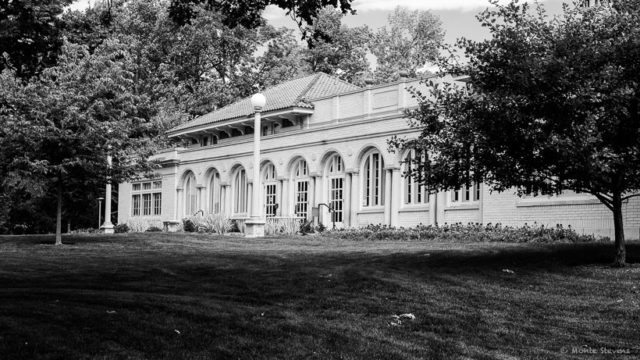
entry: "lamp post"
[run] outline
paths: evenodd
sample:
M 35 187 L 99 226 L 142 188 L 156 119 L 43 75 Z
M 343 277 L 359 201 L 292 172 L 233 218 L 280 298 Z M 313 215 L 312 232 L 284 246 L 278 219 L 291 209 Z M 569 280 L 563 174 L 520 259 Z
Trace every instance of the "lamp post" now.
M 266 97 L 259 92 L 251 97 L 251 103 L 255 111 L 253 161 L 253 198 L 250 218 L 246 223 L 245 237 L 263 237 L 264 233 L 265 219 L 262 213 L 261 198 L 262 187 L 260 185 L 260 148 L 261 126 L 261 113 L 266 103 Z
M 105 199 L 101 197 L 98 198 L 99 204 L 99 214 L 98 223 L 98 227 L 99 229 L 102 223 L 102 201 Z
M 110 151 L 111 146 L 109 144 L 108 148 L 107 161 L 108 170 L 107 181 L 105 192 L 105 220 L 101 228 L 105 234 L 114 234 L 114 227 L 111 221 L 111 213 L 112 191 L 111 178 L 110 173 L 112 165 L 112 157 Z M 107 132 L 110 133 L 110 131 Z

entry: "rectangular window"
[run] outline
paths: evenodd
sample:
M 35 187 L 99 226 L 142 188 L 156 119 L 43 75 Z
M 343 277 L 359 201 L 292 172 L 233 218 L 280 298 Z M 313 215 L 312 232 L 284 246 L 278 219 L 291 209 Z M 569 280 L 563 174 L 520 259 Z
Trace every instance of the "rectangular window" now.
M 140 214 L 140 195 L 133 195 L 132 198 L 132 216 L 139 216 Z
M 161 215 L 161 199 L 162 195 L 161 191 L 162 185 L 162 181 L 154 181 L 150 182 L 144 182 L 132 184 L 132 205 L 131 216 L 142 216 Z
M 476 182 L 469 186 L 462 186 L 461 188 L 451 191 L 451 195 L 450 202 L 453 203 L 459 203 L 472 202 L 479 201 L 480 197 L 480 183 Z
M 342 222 L 343 220 L 343 178 L 331 178 L 330 199 L 330 204 L 334 211 L 332 213 L 332 222 Z
M 308 181 L 297 181 L 296 186 L 296 195 L 295 212 L 296 216 L 305 218 L 306 219 L 308 215 Z
M 155 215 L 159 215 L 161 214 L 162 194 L 160 193 L 154 193 L 153 196 L 153 214 Z
M 277 205 L 276 200 L 276 184 L 266 184 L 265 187 L 265 213 L 267 217 L 272 217 L 276 216 Z
M 151 194 L 143 194 L 143 215 L 147 216 L 150 215 L 151 215 Z

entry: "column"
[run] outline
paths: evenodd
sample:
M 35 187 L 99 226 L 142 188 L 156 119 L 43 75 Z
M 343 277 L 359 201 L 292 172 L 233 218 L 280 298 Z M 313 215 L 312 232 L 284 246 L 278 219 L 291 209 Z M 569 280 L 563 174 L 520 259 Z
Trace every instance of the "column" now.
M 318 205 L 321 203 L 326 203 L 325 199 L 322 192 L 328 192 L 324 189 L 323 182 L 323 176 L 314 176 L 315 182 L 315 196 L 314 194 L 315 200 L 315 204 L 319 209 L 319 222 L 326 223 L 326 219 L 328 214 L 327 210 L 324 206 L 320 208 Z
M 254 201 L 255 201 L 254 196 L 255 194 L 253 190 L 253 182 L 248 182 L 247 187 L 247 192 L 246 197 L 247 195 L 247 209 L 246 209 L 248 214 L 253 214 L 252 209 L 253 209 Z M 260 201 L 258 201 L 258 206 L 260 206 Z
M 283 179 L 279 182 L 281 183 L 280 204 L 279 209 L 280 207 L 280 216 L 291 216 L 292 212 L 290 209 L 291 208 L 290 193 L 290 183 L 289 179 Z
M 352 173 L 350 172 L 345 173 L 344 195 L 343 222 L 345 226 L 352 226 L 351 215 L 351 209 L 355 204 L 352 203 L 353 198 L 351 194 L 352 192 Z
M 387 225 L 391 225 L 391 184 L 391 170 L 387 169 L 384 169 L 385 182 L 384 195 L 384 223 Z
M 175 215 L 176 213 L 175 219 L 179 219 L 183 217 L 183 213 L 182 209 L 183 203 L 183 198 L 182 194 L 183 190 L 182 188 L 177 188 L 176 191 L 176 200 L 175 205 L 176 203 Z
M 111 221 L 111 215 L 112 189 L 111 178 L 109 174 L 107 177 L 107 182 L 105 192 L 105 220 L 102 226 L 103 232 L 106 234 L 114 234 L 114 227 Z M 110 172 L 112 164 L 112 156 L 107 154 L 107 166 Z M 58 243 L 58 239 L 56 239 L 56 243 Z
M 316 185 L 315 184 L 315 177 L 310 177 L 308 181 L 308 201 L 308 217 L 312 220 L 314 220 L 312 216 L 312 209 L 313 207 L 317 207 L 315 192 Z
M 400 169 L 398 168 L 392 169 L 391 180 L 391 221 L 390 225 L 394 227 L 399 227 L 399 210 L 401 203 L 401 193 L 402 185 Z
M 202 210 L 203 212 L 203 216 L 206 212 L 205 206 L 205 202 L 203 200 L 203 196 L 205 192 L 204 189 L 205 187 L 202 185 L 197 185 L 198 196 L 197 197 L 197 207 L 196 211 Z
M 352 205 L 350 211 L 350 216 L 351 222 L 350 226 L 355 227 L 359 227 L 359 221 L 357 213 L 360 207 L 360 203 L 359 202 L 360 198 L 359 193 L 360 195 L 360 180 L 359 173 L 353 172 L 351 175 L 351 192 L 350 196 Z
M 224 185 L 223 187 L 224 197 L 224 201 L 221 206 L 223 210 L 223 213 L 229 217 L 232 215 L 232 202 L 231 204 L 232 197 L 231 186 L 229 185 Z

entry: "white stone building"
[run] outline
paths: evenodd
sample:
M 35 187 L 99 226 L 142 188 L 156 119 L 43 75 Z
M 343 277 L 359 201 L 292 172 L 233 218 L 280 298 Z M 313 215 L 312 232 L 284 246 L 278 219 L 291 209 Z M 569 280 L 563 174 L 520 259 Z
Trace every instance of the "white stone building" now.
M 417 184 L 403 176 L 402 159 L 411 154 L 388 152 L 387 139 L 394 135 L 409 137 L 416 134 L 407 124 L 402 111 L 418 105 L 405 89 L 410 86 L 420 87 L 418 80 L 403 80 L 395 83 L 360 88 L 324 74 L 316 74 L 290 81 L 264 91 L 268 103 L 262 112 L 261 163 L 262 208 L 267 216 L 301 217 L 310 218 L 314 207 L 322 203 L 330 205 L 336 211 L 330 215 L 324 206 L 320 207 L 319 221 L 330 228 L 334 220 L 337 226 L 356 227 L 374 223 L 405 227 L 420 224 L 469 223 L 501 223 L 505 225 L 540 224 L 570 226 L 582 233 L 613 236 L 612 213 L 591 195 L 569 193 L 553 197 L 518 198 L 514 192 L 491 193 L 481 184 L 469 188 L 429 195 Z M 253 124 L 253 110 L 247 98 L 170 130 L 169 137 L 190 139 L 192 145 L 187 148 L 177 148 L 157 154 L 163 165 L 155 179 L 119 184 L 118 223 L 134 219 L 158 222 L 182 219 L 199 211 L 206 213 L 221 213 L 238 220 L 248 218 L 252 200 L 252 187 L 257 182 L 252 178 Z M 624 205 L 626 238 L 638 238 L 640 229 L 640 198 L 635 197 Z

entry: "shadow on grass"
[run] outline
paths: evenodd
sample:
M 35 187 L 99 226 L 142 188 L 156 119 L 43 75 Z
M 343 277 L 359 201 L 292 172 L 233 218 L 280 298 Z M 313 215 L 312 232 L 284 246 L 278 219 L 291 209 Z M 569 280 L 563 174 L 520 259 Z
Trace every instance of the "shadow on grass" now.
M 173 237 L 162 234 L 139 234 L 132 236 L 73 236 L 69 246 L 52 247 L 53 237 L 0 237 L 5 256 L 0 266 L 0 353 L 7 359 L 145 358 L 152 359 L 285 358 L 440 359 L 463 358 L 484 359 L 507 358 L 567 358 L 560 350 L 567 345 L 634 349 L 639 334 L 638 292 L 632 289 L 640 277 L 636 267 L 621 270 L 607 268 L 614 255 L 611 243 L 504 246 L 500 244 L 476 245 L 452 251 L 418 245 L 406 251 L 390 254 L 376 250 L 376 242 L 355 244 L 361 251 L 338 252 L 328 244 L 323 252 L 306 252 L 304 245 L 284 251 L 253 250 L 250 245 L 242 251 L 222 251 L 205 237 Z M 640 244 L 633 242 L 627 246 L 629 262 L 640 261 Z M 396 324 L 391 315 L 411 312 L 417 318 Z

